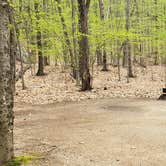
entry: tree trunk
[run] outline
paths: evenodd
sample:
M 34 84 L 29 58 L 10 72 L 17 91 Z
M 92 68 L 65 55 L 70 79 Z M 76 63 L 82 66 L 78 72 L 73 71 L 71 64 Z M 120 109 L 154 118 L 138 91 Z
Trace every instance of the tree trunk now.
M 36 75 L 39 76 L 43 76 L 44 74 L 44 62 L 43 58 L 44 60 L 42 53 L 42 36 L 41 31 L 39 25 L 39 19 L 40 21 L 39 12 L 39 8 L 38 10 L 39 4 L 37 2 L 33 5 L 35 5 L 35 11 L 37 19 L 37 35 L 36 39 L 37 37 L 37 42 L 38 56 L 38 71 Z
M 65 37 L 67 47 L 68 45 L 69 55 L 70 53 L 71 66 L 72 70 L 73 78 L 76 78 L 76 72 L 75 68 L 74 57 L 72 47 L 71 42 L 69 38 L 68 31 L 67 33 L 67 28 L 65 22 L 65 20 L 62 14 L 62 9 L 60 5 L 61 4 L 61 0 L 57 0 L 55 1 L 59 4 L 58 7 L 58 11 L 61 21 L 64 35 Z
M 42 46 L 41 37 L 42 39 L 41 33 L 39 30 L 37 33 L 37 41 L 38 55 L 38 71 L 36 75 L 39 76 L 43 76 L 44 74 L 44 68 L 43 59 L 42 50 Z
M 102 52 L 100 48 L 98 47 L 100 46 L 97 46 L 96 51 L 97 60 L 97 64 L 99 67 L 102 63 Z
M 98 66 L 102 65 L 102 51 L 98 43 L 96 47 L 96 53 L 95 51 L 96 55 L 97 63 Z M 93 4 L 93 10 L 96 17 L 98 17 L 98 3 L 96 0 Z M 97 41 L 97 34 L 95 38 L 96 38 Z
M 24 65 L 23 67 L 23 61 L 21 48 L 20 39 L 20 31 L 15 21 L 15 19 L 12 21 L 14 21 L 14 25 L 16 33 L 17 42 L 18 46 L 17 45 L 18 49 L 18 50 L 20 58 L 21 72 L 21 73 L 23 73 L 23 69 Z M 24 78 L 24 75 L 22 74 L 21 75 L 22 88 L 23 90 L 26 89 Z M 21 16 L 22 8 L 22 0 L 19 0 L 19 13 Z M 14 19 L 14 16 L 13 17 Z
M 19 51 L 20 59 L 21 71 L 21 75 L 22 89 L 25 90 L 26 89 L 24 77 L 23 71 L 24 65 L 23 67 L 23 62 L 22 53 L 20 41 L 20 35 L 19 28 L 18 28 L 16 23 L 14 19 L 14 24 L 16 32 L 16 35 L 18 46 L 17 46 Z
M 77 54 L 77 41 L 75 33 L 76 35 L 76 0 L 71 0 L 72 8 L 72 29 L 73 45 L 73 49 L 75 64 L 76 81 L 76 83 L 77 87 L 78 86 L 80 85 L 79 70 L 79 62 L 78 62 L 79 60 Z
M 104 1 L 103 0 L 99 0 L 99 4 L 100 12 L 100 17 L 102 21 L 105 19 L 104 8 Z
M 159 65 L 159 61 L 158 52 L 159 52 L 158 45 L 158 38 L 156 35 L 155 40 L 155 46 L 154 50 L 155 48 L 154 55 L 154 65 Z M 158 1 L 156 0 L 154 0 L 155 15 L 154 17 L 155 25 L 155 31 L 157 34 L 158 28 L 158 15 L 157 10 L 158 6 L 157 8 L 158 4 Z
M 129 40 L 127 36 L 127 39 L 125 43 L 125 57 L 127 57 L 128 65 L 128 78 L 133 77 L 132 69 L 131 56 L 131 45 Z M 126 31 L 129 32 L 130 26 L 130 5 L 131 1 L 130 3 L 131 0 L 126 0 Z
M 2 165 L 8 161 L 11 160 L 14 154 L 13 149 L 13 131 L 14 119 L 13 104 L 14 100 L 13 98 L 15 78 L 15 64 L 16 46 L 14 29 L 13 28 L 9 28 L 12 23 L 13 23 L 12 10 L 9 6 L 7 0 L 0 0 L 0 165 Z
M 112 9 L 111 5 L 112 1 L 110 0 L 108 0 L 108 5 L 107 18 L 110 19 L 112 13 Z
M 89 69 L 89 47 L 87 33 L 88 35 L 88 13 L 90 2 L 90 0 L 87 0 L 85 4 L 84 0 L 78 0 L 79 18 L 79 31 L 81 34 L 81 35 L 79 43 L 80 60 L 79 65 L 80 63 L 80 74 L 82 82 L 82 91 L 90 90 L 92 89 L 91 84 L 91 77 Z
M 105 41 L 103 44 L 103 67 L 102 71 L 108 71 L 107 66 L 107 55 L 105 47 Z M 99 0 L 100 15 L 101 21 L 103 21 L 103 24 L 105 19 L 104 8 L 104 1 L 103 0 Z M 104 24 L 103 27 L 104 28 Z M 104 29 L 102 30 L 104 31 Z
M 134 77 L 133 74 L 132 70 L 132 66 L 131 53 L 131 45 L 128 39 L 126 42 L 126 55 L 128 59 L 128 77 Z
M 48 12 L 47 8 L 48 4 L 48 0 L 43 0 L 43 11 L 45 15 L 46 18 L 44 19 L 47 19 L 47 12 Z M 47 30 L 46 29 L 44 33 L 43 31 L 44 34 L 43 35 L 44 41 L 43 46 L 46 46 L 47 48 L 47 41 L 46 40 L 48 35 L 49 35 Z M 43 60 L 44 62 L 44 66 L 48 66 L 49 64 L 49 59 L 47 55 L 45 55 Z
M 108 71 L 107 66 L 107 54 L 105 50 L 104 49 L 103 58 L 103 67 L 102 71 Z

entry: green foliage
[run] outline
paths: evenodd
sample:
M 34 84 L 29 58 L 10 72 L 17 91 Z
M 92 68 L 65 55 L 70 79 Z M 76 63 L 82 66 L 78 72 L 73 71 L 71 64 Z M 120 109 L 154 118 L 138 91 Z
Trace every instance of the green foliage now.
M 146 56 L 152 53 L 154 49 L 158 49 L 159 55 L 157 56 L 162 56 L 165 54 L 166 30 L 166 0 L 157 0 L 157 4 L 154 0 L 131 0 L 130 9 L 130 28 L 127 32 L 125 26 L 126 22 L 126 18 L 125 14 L 126 6 L 126 0 L 111 1 L 111 14 L 108 13 L 108 0 L 104 0 L 105 15 L 105 19 L 104 21 L 100 19 L 100 12 L 99 7 L 98 0 L 93 0 L 91 3 L 89 14 L 89 34 L 88 36 L 90 45 L 90 49 L 91 55 L 95 55 L 96 47 L 102 48 L 104 44 L 106 49 L 110 53 L 111 51 L 116 53 L 117 49 L 121 48 L 122 43 L 124 43 L 127 38 L 131 41 L 132 47 L 136 47 L 141 44 L 144 46 L 142 52 L 140 52 Z M 58 7 L 60 7 L 62 11 L 62 15 L 64 19 L 66 27 L 66 31 L 72 44 L 73 39 L 72 30 L 72 14 L 71 1 L 65 0 L 61 0 L 60 4 L 53 0 L 46 0 L 46 6 L 44 6 L 43 0 L 22 0 L 22 4 L 20 0 L 13 0 L 13 4 L 15 11 L 15 17 L 21 33 L 20 37 L 21 43 L 24 47 L 27 47 L 27 41 L 29 41 L 29 46 L 32 52 L 36 52 L 36 35 L 39 28 L 42 33 L 42 41 L 43 45 L 42 49 L 44 56 L 48 56 L 63 60 L 64 49 L 68 50 L 69 46 L 66 44 L 66 40 L 64 34 L 64 30 L 62 25 L 61 18 L 58 12 Z M 82 34 L 78 33 L 78 9 L 76 9 L 76 27 L 75 38 L 78 39 Z M 36 1 L 39 5 L 39 11 L 38 15 L 41 20 L 37 20 L 37 14 L 34 9 L 34 4 Z M 133 54 L 138 54 L 136 50 Z
M 20 166 L 24 164 L 28 164 L 31 160 L 37 158 L 37 156 L 33 155 L 28 155 L 24 156 L 14 157 L 14 159 L 13 160 L 9 162 L 5 165 L 3 166 Z

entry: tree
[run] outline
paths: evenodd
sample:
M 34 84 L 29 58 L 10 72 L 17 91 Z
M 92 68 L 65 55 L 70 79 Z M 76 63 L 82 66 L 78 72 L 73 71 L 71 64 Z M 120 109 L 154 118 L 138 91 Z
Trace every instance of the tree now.
M 71 0 L 72 10 L 72 30 L 73 44 L 73 50 L 75 61 L 76 78 L 76 85 L 79 85 L 80 84 L 79 71 L 78 61 L 77 50 L 77 45 L 76 30 L 77 27 L 76 22 L 76 0 Z
M 36 15 L 37 23 L 37 34 L 36 38 L 37 40 L 38 56 L 38 70 L 36 75 L 39 76 L 43 76 L 44 74 L 44 60 L 42 50 L 42 35 L 39 23 L 40 19 L 39 12 L 39 3 L 37 2 L 35 2 L 34 6 Z
M 102 71 L 108 71 L 107 66 L 107 55 L 105 47 L 105 41 L 103 44 L 104 49 L 103 47 L 103 66 Z M 104 1 L 103 0 L 99 0 L 100 15 L 101 20 L 104 24 L 105 17 L 104 8 Z
M 133 77 L 132 69 L 131 58 L 131 45 L 129 39 L 127 38 L 125 42 L 125 48 L 124 52 L 126 57 L 127 57 L 128 61 L 128 77 Z M 132 0 L 126 0 L 126 31 L 129 32 L 130 24 L 130 6 L 131 2 L 130 1 Z
M 13 103 L 14 84 L 15 62 L 15 55 L 16 51 L 14 27 L 13 25 L 13 21 L 12 10 L 9 5 L 7 1 L 8 0 L 0 0 L 0 165 L 10 160 L 13 156 L 14 155 L 13 150 L 13 124 L 14 120 Z
M 48 3 L 47 5 L 48 1 L 49 0 L 43 0 L 43 11 L 46 16 L 47 19 L 47 11 Z M 44 62 L 43 61 L 44 65 L 45 66 L 49 65 L 49 63 L 48 56 L 45 55 L 43 60 Z M 47 34 L 48 36 L 48 32 L 46 29 L 43 34 L 43 38 L 46 39 Z M 47 46 L 47 41 L 44 41 L 43 45 L 46 46 Z
M 161 0 L 159 1 L 155 0 L 151 1 L 147 0 L 121 0 L 117 1 L 113 0 L 97 0 L 91 1 L 91 7 L 84 10 L 87 12 L 84 17 L 90 21 L 85 21 L 88 30 L 85 34 L 78 25 L 78 20 L 80 20 L 77 15 L 77 1 L 80 3 L 88 3 L 87 0 L 82 1 L 74 0 L 27 0 L 12 0 L 14 5 L 16 22 L 20 33 L 19 38 L 21 47 L 27 48 L 27 52 L 32 55 L 31 58 L 31 62 L 36 63 L 36 52 L 38 52 L 39 58 L 39 67 L 43 65 L 43 59 L 46 63 L 46 55 L 50 61 L 53 59 L 64 68 L 69 66 L 73 73 L 72 75 L 77 78 L 77 85 L 79 82 L 79 78 L 81 79 L 82 72 L 83 53 L 77 52 L 81 42 L 77 42 L 79 38 L 88 41 L 88 48 L 86 53 L 88 58 L 83 60 L 87 61 L 88 69 L 94 70 L 90 67 L 94 64 L 97 58 L 97 65 L 103 65 L 104 71 L 108 66 L 109 60 L 116 68 L 117 64 L 120 78 L 120 67 L 124 61 L 124 67 L 127 67 L 128 73 L 128 78 L 133 76 L 133 64 L 137 63 L 137 64 L 145 67 L 150 58 L 158 64 L 165 55 L 166 30 L 165 25 L 166 15 L 165 17 L 166 0 Z M 37 13 L 34 9 L 34 4 L 35 2 L 39 4 Z M 36 37 L 37 35 L 39 40 L 37 40 L 38 44 L 36 44 Z M 79 23 L 81 25 L 83 21 L 82 19 Z M 38 25 L 36 27 L 36 21 Z
M 91 84 L 91 77 L 89 69 L 89 52 L 88 35 L 88 13 L 90 4 L 90 0 L 78 0 L 79 19 L 79 25 L 80 39 L 79 44 L 80 62 L 79 61 L 80 68 L 80 75 L 82 83 L 82 91 L 90 90 L 92 89 Z
M 76 78 L 76 68 L 75 70 L 76 65 L 74 63 L 74 57 L 72 48 L 70 39 L 69 38 L 68 32 L 67 31 L 67 27 L 65 23 L 65 20 L 62 14 L 61 1 L 62 0 L 56 0 L 56 1 L 58 4 L 58 8 L 59 16 L 60 16 L 63 29 L 64 37 L 65 35 L 66 44 L 68 47 L 70 55 L 71 62 L 69 63 L 71 63 L 72 73 L 74 78 Z

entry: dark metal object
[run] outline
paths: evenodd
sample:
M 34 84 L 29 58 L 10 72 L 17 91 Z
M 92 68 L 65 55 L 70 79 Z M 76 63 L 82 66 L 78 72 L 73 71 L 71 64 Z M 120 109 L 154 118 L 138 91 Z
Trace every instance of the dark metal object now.
M 166 88 L 163 88 L 163 93 L 166 94 Z
M 166 88 L 163 88 L 163 93 L 159 98 L 159 100 L 166 100 Z

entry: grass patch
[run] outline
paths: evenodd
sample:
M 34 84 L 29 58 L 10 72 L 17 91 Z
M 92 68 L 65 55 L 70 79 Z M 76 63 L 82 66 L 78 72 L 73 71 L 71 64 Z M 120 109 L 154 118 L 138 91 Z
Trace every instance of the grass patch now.
M 3 166 L 22 166 L 23 164 L 27 164 L 33 159 L 35 159 L 39 157 L 36 155 L 25 155 L 27 156 L 22 156 L 14 157 L 13 160 L 12 160 Z

